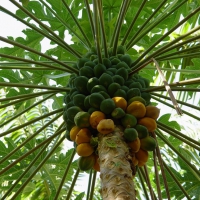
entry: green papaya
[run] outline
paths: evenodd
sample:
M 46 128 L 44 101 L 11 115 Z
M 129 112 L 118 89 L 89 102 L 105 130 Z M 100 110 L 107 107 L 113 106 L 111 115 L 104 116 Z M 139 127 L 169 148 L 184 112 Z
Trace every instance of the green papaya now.
M 141 95 L 142 98 L 145 99 L 146 103 L 146 105 L 149 105 L 150 103 L 151 98 L 151 94 L 150 94 L 146 92 L 142 92 Z
M 98 108 L 90 107 L 87 112 L 91 115 L 94 111 L 99 111 L 99 109 Z
M 100 108 L 100 106 L 101 102 L 106 98 L 102 97 L 104 96 L 98 93 L 92 93 L 90 96 L 89 101 L 90 105 L 95 108 Z
M 109 58 L 111 62 L 112 60 L 118 58 L 115 56 L 110 56 Z
M 67 118 L 66 125 L 66 130 L 69 131 L 73 128 L 72 127 L 76 126 L 75 125 L 74 121 L 72 121 L 68 119 Z
M 86 157 L 80 156 L 78 160 L 78 166 L 80 170 L 85 171 L 92 169 L 95 163 L 95 156 L 96 155 L 92 154 L 91 155 Z
M 145 83 L 143 79 L 140 78 L 135 81 L 138 82 L 141 84 L 142 88 L 145 88 L 146 87 Z
M 112 111 L 111 116 L 115 119 L 119 119 L 125 116 L 126 113 L 125 112 L 122 108 L 118 107 L 116 108 Z
M 69 93 L 69 94 L 71 100 L 71 95 L 76 91 L 78 90 L 74 87 L 72 88 L 71 89 Z
M 92 52 L 87 52 L 84 56 L 84 57 L 89 59 L 93 54 L 94 56 L 94 53 Z
M 115 56 L 115 58 L 111 60 L 112 65 L 116 65 L 120 62 L 122 62 L 117 58 Z
M 97 56 L 97 58 L 92 61 L 97 65 L 98 63 L 99 65 L 99 58 Z
M 106 73 L 106 69 L 105 65 L 101 64 L 97 64 L 94 68 L 94 71 L 95 77 L 99 78 L 105 71 Z
M 88 66 L 83 66 L 79 71 L 79 76 L 84 76 L 88 78 L 94 77 L 94 72 L 92 68 Z
M 130 68 L 132 61 L 132 60 L 129 54 L 126 54 L 122 56 L 121 55 L 120 60 L 125 62 Z
M 157 146 L 156 142 L 154 138 L 150 136 L 147 136 L 147 137 L 140 139 L 140 144 L 141 144 L 140 148 L 147 151 L 151 151 L 155 150 L 156 146 Z
M 125 114 L 125 116 L 120 119 L 121 123 L 122 124 L 124 128 L 129 128 L 134 127 L 137 123 L 137 118 L 134 116 L 130 114 Z
M 74 81 L 77 76 L 78 75 L 74 75 L 72 76 L 71 74 L 69 81 L 68 85 L 69 83 L 69 87 L 73 88 L 74 86 Z
M 84 102 L 84 107 L 87 111 L 90 107 L 90 105 L 89 101 L 90 95 L 89 95 L 85 97 Z
M 132 88 L 128 90 L 127 95 L 127 99 L 128 101 L 132 98 L 136 96 L 140 96 L 141 94 L 140 90 L 137 88 Z
M 109 88 L 108 87 L 112 82 L 113 84 L 113 80 L 112 76 L 108 75 L 110 74 L 103 73 L 100 77 L 99 80 L 99 84 L 105 87 L 105 88 Z
M 148 88 L 150 85 L 150 80 L 146 78 L 142 77 L 141 78 L 145 83 L 145 88 Z
M 103 91 L 107 92 L 106 88 L 102 85 L 96 85 L 92 88 L 91 93 L 96 93 L 102 91 Z
M 73 102 L 73 98 L 76 94 L 80 94 L 80 92 L 76 90 L 76 91 L 73 92 L 70 96 L 70 97 Z
M 126 47 L 121 45 L 120 44 L 117 48 L 117 54 L 125 54 L 126 50 Z
M 114 75 L 116 73 L 117 69 L 112 67 L 106 70 L 109 71 L 111 71 Z
M 67 111 L 66 106 L 63 113 L 63 119 L 66 123 L 68 118 L 67 115 Z
M 107 69 L 105 73 L 110 75 L 112 77 L 114 74 L 110 71 L 109 72 Z
M 108 93 L 104 91 L 100 91 L 99 93 L 104 96 L 105 99 L 111 98 L 110 97 Z
M 85 57 L 82 57 L 84 58 L 80 58 L 77 62 L 77 66 L 79 70 L 80 69 L 84 66 L 85 63 L 89 61 L 89 59 Z
M 105 65 L 107 69 L 108 68 L 111 67 L 112 63 L 111 62 L 108 58 L 103 58 L 102 60 L 104 67 Z
M 125 91 L 122 89 L 118 89 L 113 95 L 112 97 L 124 97 L 122 98 L 127 99 L 127 95 Z
M 72 141 L 70 137 L 70 131 L 66 130 L 65 137 L 68 141 Z
M 127 93 L 129 89 L 127 86 L 123 85 L 122 87 L 121 85 L 121 89 L 122 89 Z
M 87 112 L 83 111 L 79 111 L 74 117 L 74 121 L 76 126 L 80 127 L 78 128 L 82 128 L 89 127 L 90 125 L 90 120 L 89 122 L 90 116 L 91 115 Z
M 93 61 L 97 59 L 99 57 L 96 55 L 91 55 L 90 58 L 91 61 Z
M 91 93 L 92 88 L 96 85 L 99 85 L 99 79 L 95 77 L 93 77 L 89 79 L 87 83 L 87 90 Z
M 79 107 L 84 110 L 85 108 L 84 103 L 84 99 L 85 101 L 86 96 L 82 94 L 77 94 L 73 96 L 73 101 L 74 105 Z
M 73 106 L 69 108 L 68 108 L 66 112 L 67 119 L 71 120 L 73 123 L 75 115 L 79 112 L 83 110 L 79 107 L 77 106 Z
M 63 100 L 65 104 L 69 103 L 71 100 L 70 95 L 69 94 L 65 94 L 64 99 Z
M 125 81 L 124 85 L 128 87 L 133 83 L 133 80 L 131 79 L 129 79 Z
M 134 101 L 138 101 L 144 104 L 145 105 L 146 105 L 146 101 L 140 96 L 135 96 L 131 98 L 128 100 L 128 105 L 129 105 Z
M 116 72 L 116 75 L 121 75 L 119 76 L 123 77 L 123 78 L 125 82 L 128 78 L 128 73 L 127 69 L 123 68 L 119 68 Z
M 112 100 L 114 99 L 109 98 L 108 99 L 104 99 L 101 103 L 100 105 L 100 109 L 103 113 L 108 114 L 109 114 L 114 110 L 116 106 L 114 101 Z
M 87 85 L 89 79 L 87 77 L 83 76 L 79 76 L 75 78 L 74 83 L 75 86 L 78 91 L 83 94 L 88 94 Z
M 123 135 L 126 140 L 126 141 L 131 142 L 137 139 L 138 135 L 138 133 L 136 129 L 134 128 L 125 128 L 124 133 L 124 135 Z
M 117 83 L 111 83 L 108 87 L 108 92 L 111 97 L 113 97 L 114 93 L 119 89 L 122 87 Z
M 130 84 L 129 86 L 130 90 L 132 88 L 139 88 L 137 89 L 142 90 L 142 85 L 138 82 L 134 82 Z
M 73 101 L 70 101 L 70 102 L 66 104 L 65 108 L 66 110 L 71 107 L 74 106 Z
M 121 62 L 119 62 L 116 66 L 117 69 L 123 68 L 126 69 L 130 69 L 130 67 L 123 61 Z
M 90 61 L 86 62 L 84 65 L 84 67 L 87 66 L 92 68 L 93 69 L 96 64 L 94 62 Z
M 137 130 L 139 139 L 141 139 L 147 137 L 149 134 L 148 130 L 145 126 L 137 124 L 134 128 Z
M 117 83 L 122 86 L 122 84 L 123 86 L 125 81 L 124 78 L 122 76 L 118 75 L 114 75 L 113 77 L 113 81 Z

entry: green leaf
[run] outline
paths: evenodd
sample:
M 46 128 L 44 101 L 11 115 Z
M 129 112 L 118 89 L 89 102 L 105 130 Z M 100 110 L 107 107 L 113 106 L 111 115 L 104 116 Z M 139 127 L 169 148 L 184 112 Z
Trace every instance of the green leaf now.
M 171 114 L 165 114 L 161 116 L 158 120 L 159 122 L 163 123 L 168 126 L 172 128 L 174 128 L 178 130 L 181 130 L 180 125 L 175 121 L 170 121 Z
M 78 196 L 77 196 L 75 200 L 82 200 L 84 198 L 85 192 L 80 193 Z

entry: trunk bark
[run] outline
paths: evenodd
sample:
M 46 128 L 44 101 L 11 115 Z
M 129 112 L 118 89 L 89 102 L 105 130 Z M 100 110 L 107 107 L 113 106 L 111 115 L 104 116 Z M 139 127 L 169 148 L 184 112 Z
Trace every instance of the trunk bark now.
M 100 169 L 101 187 L 101 193 L 103 200 L 136 200 L 134 184 L 133 180 L 133 176 L 135 172 L 134 167 L 131 163 L 132 157 L 130 156 L 129 149 L 126 143 L 123 138 L 123 132 L 117 126 L 112 133 L 105 135 L 99 134 L 99 144 L 98 148 L 99 158 Z

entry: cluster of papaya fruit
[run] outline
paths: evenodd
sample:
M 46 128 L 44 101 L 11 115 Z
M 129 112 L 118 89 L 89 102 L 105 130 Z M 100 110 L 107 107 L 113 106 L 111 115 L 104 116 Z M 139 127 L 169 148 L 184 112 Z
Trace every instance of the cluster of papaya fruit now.
M 130 65 L 131 67 L 132 60 L 130 56 L 124 52 L 122 47 L 118 46 L 117 55 L 102 59 L 102 63 L 99 62 L 96 52 L 94 51 L 87 53 L 85 57 L 80 58 L 74 66 L 75 68 L 79 69 L 79 75 L 72 74 L 68 82 L 67 86 L 71 88 L 70 92 L 66 93 L 64 100 L 65 106 L 63 116 L 63 118 L 66 123 L 66 138 L 71 141 L 73 141 L 77 153 L 80 157 L 78 162 L 80 170 L 88 170 L 92 168 L 98 171 L 100 170 L 98 163 L 98 154 L 97 150 L 98 144 L 98 133 L 107 134 L 114 131 L 115 126 L 121 126 L 123 130 L 125 140 L 130 148 L 130 153 L 132 157 L 132 164 L 135 166 L 142 166 L 148 161 L 148 151 L 154 150 L 156 146 L 156 141 L 148 134 L 156 130 L 156 120 L 159 114 L 159 108 L 150 105 L 150 101 L 151 97 L 149 93 L 144 92 L 144 89 L 149 87 L 149 80 L 137 74 L 129 75 L 131 71 Z

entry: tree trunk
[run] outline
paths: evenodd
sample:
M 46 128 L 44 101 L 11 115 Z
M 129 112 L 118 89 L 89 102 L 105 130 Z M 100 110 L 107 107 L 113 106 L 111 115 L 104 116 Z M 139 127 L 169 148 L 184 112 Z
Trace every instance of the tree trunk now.
M 99 158 L 100 169 L 101 187 L 101 193 L 103 200 L 134 200 L 136 199 L 135 195 L 135 191 L 133 179 L 134 171 L 133 167 L 131 163 L 132 158 L 131 158 L 128 147 L 122 136 L 123 136 L 123 133 L 117 126 L 112 133 L 105 135 L 99 134 L 99 144 L 98 148 Z

